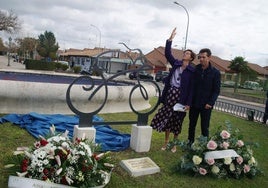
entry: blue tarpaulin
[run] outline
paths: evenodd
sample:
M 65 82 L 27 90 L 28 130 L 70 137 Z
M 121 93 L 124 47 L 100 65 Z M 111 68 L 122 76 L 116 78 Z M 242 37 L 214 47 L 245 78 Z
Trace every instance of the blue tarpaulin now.
M 79 116 L 69 116 L 60 114 L 44 115 L 33 112 L 28 114 L 23 115 L 15 114 L 10 114 L 0 118 L 0 123 L 10 122 L 16 125 L 18 125 L 22 128 L 26 129 L 30 134 L 36 138 L 40 135 L 45 136 L 49 134 L 50 128 L 53 124 L 55 127 L 57 132 L 65 132 L 65 130 L 69 130 L 69 137 L 72 138 L 73 136 L 73 130 L 74 126 L 79 124 Z M 99 125 L 94 127 L 96 130 L 96 135 L 95 142 L 101 144 L 101 151 L 121 151 L 129 148 L 130 142 L 130 134 L 124 134 L 120 133 L 116 130 L 112 129 L 109 125 Z M 99 122 L 103 121 L 103 119 L 95 115 L 93 121 L 97 121 Z

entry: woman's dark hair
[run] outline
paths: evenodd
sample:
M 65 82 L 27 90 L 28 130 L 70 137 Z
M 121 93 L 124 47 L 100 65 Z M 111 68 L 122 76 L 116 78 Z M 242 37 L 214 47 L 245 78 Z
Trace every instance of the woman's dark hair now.
M 207 48 L 204 48 L 200 50 L 199 53 L 199 54 L 202 53 L 207 53 L 207 56 L 210 57 L 212 53 L 211 54 L 211 50 Z
M 191 56 L 192 60 L 190 61 L 193 61 L 196 57 L 196 55 L 192 50 L 188 49 L 183 52 L 189 51 L 190 53 L 191 51 Z

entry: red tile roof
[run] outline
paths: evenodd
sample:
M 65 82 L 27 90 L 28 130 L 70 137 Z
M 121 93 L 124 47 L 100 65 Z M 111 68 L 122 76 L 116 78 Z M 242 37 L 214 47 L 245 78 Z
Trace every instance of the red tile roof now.
M 159 47 L 157 48 L 156 48 L 152 51 L 145 55 L 145 56 L 151 65 L 158 66 L 156 67 L 161 67 L 165 68 L 166 67 L 168 63 L 164 55 L 164 49 L 163 47 Z
M 248 65 L 251 69 L 255 71 L 260 75 L 267 75 L 268 73 L 268 72 L 265 68 L 258 65 L 259 64 L 248 63 Z
M 223 72 L 227 72 L 232 73 L 234 72 L 227 67 L 230 65 L 230 61 L 224 60 L 216 56 L 211 56 L 210 63 L 211 61 L 211 64 L 219 70 Z

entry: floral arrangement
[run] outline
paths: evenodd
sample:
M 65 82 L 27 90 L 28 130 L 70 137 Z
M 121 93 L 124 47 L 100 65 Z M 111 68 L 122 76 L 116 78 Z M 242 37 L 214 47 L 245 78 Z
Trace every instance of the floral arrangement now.
M 238 179 L 242 177 L 246 177 L 251 178 L 261 173 L 257 161 L 254 157 L 252 147 L 258 145 L 250 143 L 246 144 L 242 139 L 242 137 L 239 133 L 239 129 L 233 132 L 229 123 L 227 126 L 227 130 L 222 130 L 218 129 L 216 133 L 208 139 L 206 137 L 200 136 L 191 146 L 185 141 L 180 143 L 181 147 L 186 151 L 186 155 L 182 156 L 179 169 L 184 172 L 188 172 L 203 176 L 209 175 L 220 178 L 230 178 L 230 177 Z M 220 156 L 214 157 L 209 157 L 214 152 L 220 154 Z M 231 153 L 233 155 L 227 155 Z
M 98 154 L 94 153 L 98 150 L 98 146 L 93 144 L 84 138 L 80 139 L 76 138 L 75 142 L 71 142 L 67 135 L 69 135 L 67 131 L 62 134 L 56 134 L 54 125 L 50 129 L 52 134 L 47 138 L 40 136 L 40 140 L 36 141 L 33 147 L 29 148 L 23 147 L 18 148 L 14 153 L 19 159 L 20 172 L 16 172 L 18 176 L 41 180 L 48 182 L 72 186 L 75 187 L 92 187 L 106 184 L 107 177 L 110 177 L 110 174 L 113 167 L 109 153 L 102 153 Z

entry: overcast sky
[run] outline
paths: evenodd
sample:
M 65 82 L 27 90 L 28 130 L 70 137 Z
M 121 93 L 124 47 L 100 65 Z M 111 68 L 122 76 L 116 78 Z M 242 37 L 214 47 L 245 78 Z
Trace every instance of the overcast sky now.
M 182 7 L 175 4 L 173 0 L 24 0 L 1 0 L 0 5 L 0 10 L 13 10 L 18 16 L 22 23 L 22 31 L 12 37 L 37 37 L 47 31 L 53 32 L 61 49 L 77 48 L 79 49 L 99 47 L 116 48 L 126 51 L 126 48 L 119 44 L 119 42 L 124 42 L 131 48 L 139 48 L 145 54 L 158 47 L 165 45 L 165 41 L 169 36 L 173 28 L 177 27 L 177 35 L 173 42 L 173 47 L 182 49 L 185 43 L 187 24 L 187 16 L 186 12 Z M 230 60 L 237 56 L 242 56 L 249 62 L 258 64 L 262 66 L 268 66 L 268 0 L 178 0 L 177 2 L 183 5 L 187 10 L 189 14 L 189 25 L 187 47 L 197 52 L 202 48 L 207 47 L 211 49 L 213 54 L 223 59 Z M 0 31 L 0 36 L 6 42 L 8 36 L 4 33 Z

